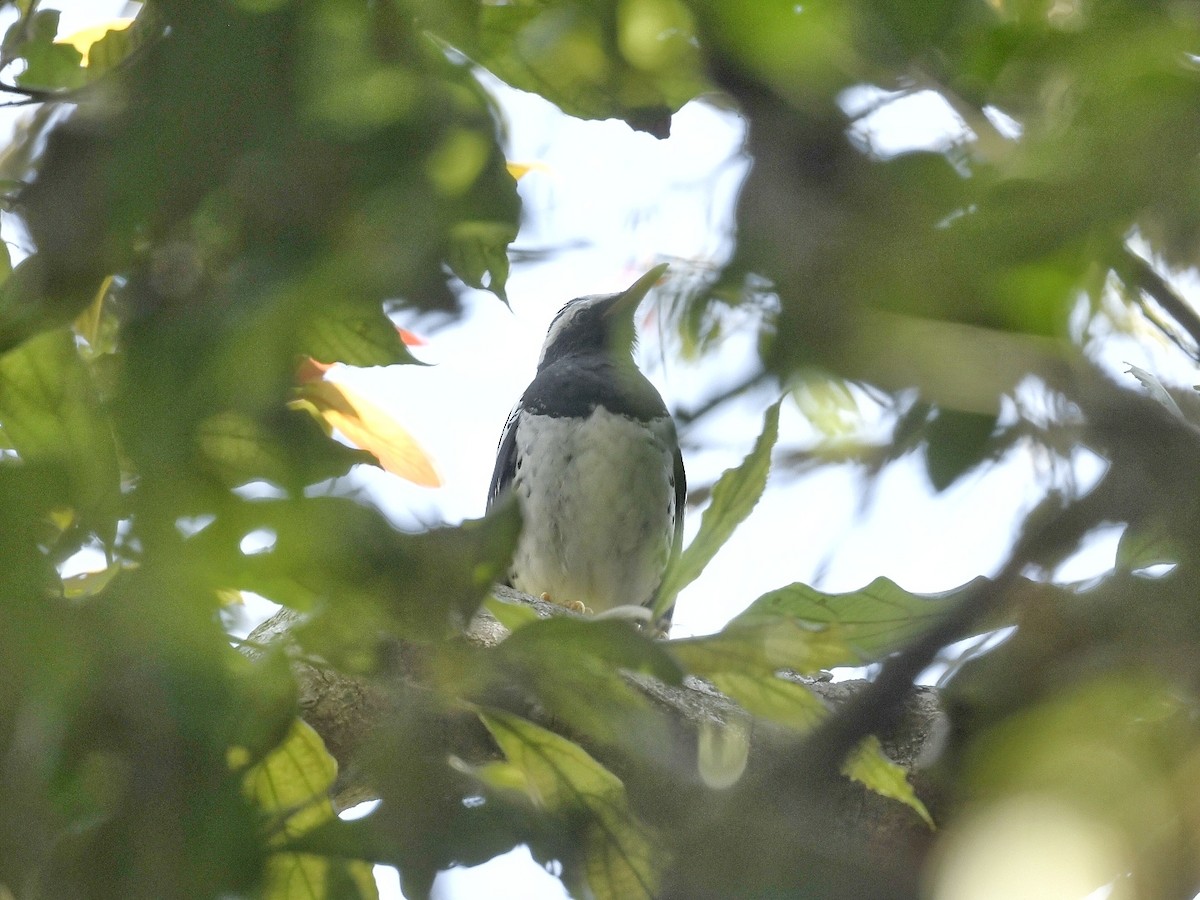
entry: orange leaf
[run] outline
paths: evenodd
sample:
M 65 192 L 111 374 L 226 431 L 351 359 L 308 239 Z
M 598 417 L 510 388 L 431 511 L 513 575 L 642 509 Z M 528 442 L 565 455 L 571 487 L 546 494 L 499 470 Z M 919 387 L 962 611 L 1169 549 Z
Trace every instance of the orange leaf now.
M 318 415 L 331 427 L 342 433 L 351 443 L 375 456 L 383 469 L 421 486 L 438 487 L 442 483 L 428 456 L 415 440 L 391 415 L 375 404 L 358 395 L 346 386 L 326 381 L 306 383 L 302 395 L 315 409 Z
M 403 344 L 410 347 L 415 346 L 424 346 L 427 344 L 426 340 L 414 333 L 404 328 L 396 327 Z
M 305 357 L 297 368 L 296 379 L 300 384 L 305 384 L 322 381 L 326 372 L 330 370 L 334 364 L 321 362 L 312 357 Z

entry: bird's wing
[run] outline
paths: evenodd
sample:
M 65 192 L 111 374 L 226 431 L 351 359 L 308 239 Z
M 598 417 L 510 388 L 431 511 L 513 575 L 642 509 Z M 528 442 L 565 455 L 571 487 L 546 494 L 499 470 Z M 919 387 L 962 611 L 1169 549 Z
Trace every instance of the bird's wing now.
M 673 542 L 669 556 L 668 569 L 674 565 L 683 548 L 683 530 L 687 491 L 686 476 L 681 451 L 677 443 L 674 449 L 674 462 L 675 513 Z M 664 611 L 655 624 L 660 634 L 667 634 L 673 616 L 674 606 Z
M 511 483 L 515 475 L 516 457 L 516 436 L 520 403 L 518 403 L 509 414 L 500 438 L 495 465 L 488 494 L 487 509 L 491 508 Z
M 680 447 L 676 445 L 674 449 L 675 516 L 674 525 L 674 536 L 672 548 L 672 558 L 682 552 L 684 517 L 687 493 L 686 475 Z

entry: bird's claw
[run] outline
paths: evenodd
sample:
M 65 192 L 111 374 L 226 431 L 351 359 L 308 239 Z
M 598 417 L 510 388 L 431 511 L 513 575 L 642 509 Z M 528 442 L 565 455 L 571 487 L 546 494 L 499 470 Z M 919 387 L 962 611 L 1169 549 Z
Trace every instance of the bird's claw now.
M 556 600 L 547 592 L 540 593 L 540 599 L 546 602 L 553 603 L 568 610 L 579 614 L 588 615 L 592 615 L 592 610 L 579 600 L 562 601 Z

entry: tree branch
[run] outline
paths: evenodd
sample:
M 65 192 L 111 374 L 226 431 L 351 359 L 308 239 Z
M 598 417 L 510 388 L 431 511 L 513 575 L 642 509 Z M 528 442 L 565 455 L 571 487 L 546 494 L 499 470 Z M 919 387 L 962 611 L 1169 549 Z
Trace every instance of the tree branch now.
M 1151 264 L 1128 248 L 1124 246 L 1119 262 L 1113 266 L 1124 281 L 1141 294 L 1155 301 L 1193 341 L 1195 346 L 1191 348 L 1183 348 L 1192 358 L 1200 358 L 1200 314 L 1172 288 L 1170 284 L 1155 270 Z
M 374 796 L 371 786 L 359 778 L 358 758 L 385 717 L 395 709 L 405 683 L 351 677 L 300 655 L 293 647 L 289 632 L 303 617 L 285 608 L 254 630 L 240 649 L 253 658 L 282 643 L 292 654 L 292 668 L 298 685 L 300 714 L 323 738 L 329 751 L 338 762 L 340 774 L 334 797 L 336 808 L 343 809 Z M 687 679 L 683 686 L 670 686 L 644 675 L 629 674 L 627 679 L 670 721 L 673 746 L 662 748 L 661 757 L 677 766 L 695 764 L 702 733 L 725 730 L 734 721 L 749 722 L 749 717 L 734 703 L 698 679 Z M 892 760 L 915 772 L 933 761 L 947 727 L 934 690 L 926 687 L 911 696 L 896 719 L 896 726 L 883 742 Z M 927 828 L 909 808 L 849 784 L 840 828 L 860 842 L 863 835 L 888 835 L 888 841 L 927 842 Z M 772 765 L 776 755 L 794 748 L 793 732 L 759 722 L 753 724 L 749 766 L 753 769 Z M 853 702 L 870 684 L 864 681 L 842 682 L 804 678 L 802 682 L 834 709 Z M 475 647 L 495 648 L 509 633 L 489 612 L 481 611 L 471 624 L 465 636 Z M 543 618 L 573 614 L 555 605 L 498 585 L 495 592 L 504 599 L 530 606 Z M 479 746 L 475 735 L 449 737 L 463 745 L 446 747 L 448 752 L 478 763 Z M 586 750 L 602 758 L 604 749 L 585 746 Z M 554 730 L 556 723 L 548 720 L 537 723 Z

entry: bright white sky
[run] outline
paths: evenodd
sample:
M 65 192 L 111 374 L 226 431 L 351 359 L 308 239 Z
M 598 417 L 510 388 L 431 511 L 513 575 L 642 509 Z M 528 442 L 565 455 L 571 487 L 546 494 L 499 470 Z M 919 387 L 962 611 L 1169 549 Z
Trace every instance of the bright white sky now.
M 482 516 L 498 436 L 509 409 L 532 376 L 545 327 L 562 303 L 579 295 L 622 289 L 656 262 L 676 260 L 718 265 L 729 251 L 733 203 L 748 162 L 739 152 L 743 124 L 735 114 L 692 102 L 675 116 L 670 140 L 659 141 L 617 123 L 570 120 L 540 98 L 493 85 L 506 117 L 509 159 L 541 165 L 519 183 L 525 212 L 516 250 L 554 250 L 538 262 L 515 265 L 508 286 L 512 310 L 482 291 L 465 294 L 466 317 L 442 329 L 420 319 L 402 322 L 429 342 L 415 352 L 434 365 L 341 373 L 398 418 L 431 453 L 445 484 L 437 490 L 419 489 L 364 466 L 354 475 L 395 520 L 414 526 Z M 695 584 L 684 592 L 676 611 L 675 636 L 712 632 L 765 591 L 797 581 L 836 591 L 853 590 L 884 574 L 911 591 L 948 590 L 1000 566 L 1017 523 L 1042 495 L 1035 458 L 1021 456 L 967 477 L 939 496 L 932 493 L 920 459 L 912 456 L 888 468 L 865 501 L 861 480 L 847 467 L 827 468 L 805 477 L 775 477 L 757 511 Z M 673 408 L 693 406 L 749 369 L 754 335 L 730 335 L 717 354 L 694 366 L 662 351 L 650 297 L 643 308 L 642 365 Z M 963 140 L 965 126 L 936 94 L 926 92 L 884 107 L 860 123 L 856 136 L 881 156 Z M 684 435 L 689 482 L 704 485 L 739 460 L 757 435 L 763 409 L 774 397 L 761 393 Z M 433 895 L 440 900 L 563 898 L 562 885 L 531 862 L 523 850 L 499 860 L 439 878 Z M 62 0 L 62 35 L 125 12 L 127 3 Z M 1111 567 L 1118 530 L 1106 532 L 1059 575 L 1074 581 Z M 786 405 L 780 446 L 809 445 L 817 435 L 793 405 Z M 1123 360 L 1160 372 L 1162 359 L 1145 346 L 1128 340 L 1114 343 L 1113 365 Z M 394 871 L 379 870 L 385 898 L 400 896 Z M 1081 456 L 1077 465 L 1085 483 L 1099 475 L 1099 462 Z M 845 98 L 847 106 L 869 100 L 869 92 Z M 1175 380 L 1191 384 L 1192 373 L 1179 368 Z M 700 518 L 692 514 L 689 537 Z

